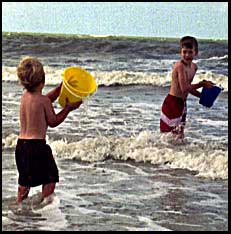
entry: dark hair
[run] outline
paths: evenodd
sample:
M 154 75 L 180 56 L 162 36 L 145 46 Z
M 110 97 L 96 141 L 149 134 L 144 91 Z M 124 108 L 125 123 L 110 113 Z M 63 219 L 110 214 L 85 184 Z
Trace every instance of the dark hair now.
M 41 83 L 45 84 L 45 75 L 42 64 L 41 63 L 38 59 L 30 57 L 25 57 L 25 58 L 21 60 L 17 68 L 17 74 L 21 84 L 25 87 L 28 91 L 33 92 L 37 86 Z
M 198 43 L 196 39 L 197 38 L 195 38 L 191 36 L 184 36 L 186 37 L 182 37 L 180 41 L 180 48 L 182 49 L 183 47 L 192 49 L 193 47 L 195 50 L 197 54 L 198 52 Z

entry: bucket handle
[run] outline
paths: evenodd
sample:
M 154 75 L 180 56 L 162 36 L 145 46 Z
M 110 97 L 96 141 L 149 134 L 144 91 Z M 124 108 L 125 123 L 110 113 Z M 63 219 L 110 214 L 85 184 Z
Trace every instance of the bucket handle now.
M 63 84 L 64 86 L 68 91 L 69 92 L 74 96 L 83 100 L 89 96 L 91 94 L 89 94 L 85 97 L 80 96 L 74 93 L 69 89 L 65 83 L 64 81 Z M 97 90 L 97 86 L 95 91 L 96 93 Z

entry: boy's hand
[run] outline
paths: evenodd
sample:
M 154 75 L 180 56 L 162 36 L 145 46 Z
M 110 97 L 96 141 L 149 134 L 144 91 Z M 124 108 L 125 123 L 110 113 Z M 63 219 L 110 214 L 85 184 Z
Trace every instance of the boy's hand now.
M 63 82 L 63 80 L 57 87 L 57 88 L 59 95 L 62 87 Z
M 201 81 L 204 83 L 202 83 L 203 87 L 208 88 L 212 88 L 215 84 L 213 82 L 205 80 Z
M 68 100 L 68 98 L 66 98 L 66 103 L 65 107 L 67 107 L 69 111 L 76 110 L 74 109 L 80 108 L 78 107 L 82 104 L 82 100 L 78 102 L 72 103 L 71 104 Z
M 57 86 L 61 88 L 63 83 L 63 81 Z

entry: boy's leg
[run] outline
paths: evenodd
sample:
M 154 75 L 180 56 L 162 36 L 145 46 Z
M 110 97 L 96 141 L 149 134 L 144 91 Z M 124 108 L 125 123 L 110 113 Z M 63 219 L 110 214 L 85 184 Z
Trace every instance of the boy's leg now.
M 176 140 L 179 139 L 184 139 L 184 125 L 179 125 L 173 129 L 172 132 L 173 135 Z
M 47 184 L 44 184 L 42 187 L 42 198 L 48 197 L 49 195 L 53 194 L 53 191 L 54 193 L 56 183 L 51 183 Z
M 174 136 L 176 140 L 179 139 L 184 139 L 184 129 L 186 122 L 187 108 L 185 103 L 185 106 L 183 112 L 182 118 L 180 124 L 172 129 L 173 136 Z
M 20 203 L 21 202 L 26 198 L 27 198 L 30 190 L 30 187 L 27 187 L 19 185 L 18 188 L 18 193 L 16 201 L 16 203 Z

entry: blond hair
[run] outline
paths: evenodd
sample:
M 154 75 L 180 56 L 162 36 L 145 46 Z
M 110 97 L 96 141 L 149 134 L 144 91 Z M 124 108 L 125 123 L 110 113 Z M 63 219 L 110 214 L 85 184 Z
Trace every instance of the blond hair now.
M 37 86 L 41 83 L 45 84 L 45 73 L 43 67 L 43 66 L 39 60 L 35 58 L 31 57 L 26 57 L 22 59 L 18 65 L 17 70 L 17 75 L 21 84 L 25 87 L 28 91 L 33 92 Z

